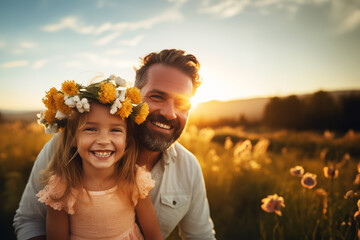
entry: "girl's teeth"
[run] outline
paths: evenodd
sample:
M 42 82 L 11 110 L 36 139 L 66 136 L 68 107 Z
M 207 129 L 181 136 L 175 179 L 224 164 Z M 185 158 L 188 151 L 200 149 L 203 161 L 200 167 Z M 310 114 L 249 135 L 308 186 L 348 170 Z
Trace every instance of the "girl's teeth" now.
M 161 128 L 166 129 L 170 129 L 170 126 L 168 125 L 166 125 L 162 123 L 158 122 L 154 122 L 155 125 Z
M 100 157 L 109 157 L 111 154 L 111 152 L 94 152 L 95 156 Z

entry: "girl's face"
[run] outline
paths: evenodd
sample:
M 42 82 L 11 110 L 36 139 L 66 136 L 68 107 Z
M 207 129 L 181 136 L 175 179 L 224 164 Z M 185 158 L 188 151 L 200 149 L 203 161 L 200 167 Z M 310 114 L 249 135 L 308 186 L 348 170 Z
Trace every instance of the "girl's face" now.
M 125 120 L 122 120 L 119 116 L 111 115 L 109 107 L 95 102 L 91 103 L 90 113 L 86 113 L 84 124 L 81 124 L 76 133 L 76 143 L 79 154 L 82 160 L 84 171 L 90 172 L 96 170 L 107 170 L 114 171 L 115 163 L 120 160 L 124 153 L 126 145 L 126 136 L 127 126 Z

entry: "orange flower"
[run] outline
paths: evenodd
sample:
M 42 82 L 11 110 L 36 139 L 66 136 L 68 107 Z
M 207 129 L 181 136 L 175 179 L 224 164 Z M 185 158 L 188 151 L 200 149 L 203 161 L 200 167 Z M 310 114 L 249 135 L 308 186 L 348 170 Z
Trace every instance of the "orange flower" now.
M 101 91 L 97 94 L 99 94 L 99 101 L 102 103 L 107 104 L 105 103 L 110 103 L 114 101 L 116 97 L 116 91 L 115 86 L 111 83 L 103 83 L 101 86 Z
M 118 115 L 123 119 L 128 117 L 131 113 L 132 111 L 132 107 L 133 107 L 131 102 L 129 98 L 126 98 L 124 102 L 122 103 L 122 107 L 115 113 Z
M 126 97 L 130 99 L 133 104 L 140 104 L 141 102 L 141 96 L 140 91 L 139 89 L 135 87 L 130 87 L 132 88 L 128 88 L 126 92 Z
M 58 110 L 67 115 L 70 115 L 72 112 L 72 108 L 71 108 L 65 104 L 64 99 L 64 95 L 62 93 L 58 93 L 53 96 L 53 97 L 55 101 L 55 103 L 57 110 Z
M 56 95 L 58 91 L 54 87 L 52 88 L 48 91 L 47 91 L 45 96 L 42 100 L 44 104 L 47 107 L 45 108 L 52 109 L 54 111 L 56 111 L 56 107 L 54 97 L 55 93 Z
M 337 178 L 338 176 L 338 170 L 336 168 L 332 167 L 324 167 L 323 170 L 324 172 L 324 176 L 327 178 Z
M 54 122 L 55 121 L 55 117 L 56 113 L 57 112 L 51 111 L 51 109 L 49 109 L 45 111 L 44 116 L 45 121 L 50 124 Z
M 276 212 L 274 213 L 280 216 L 282 215 L 281 210 L 281 208 L 285 207 L 284 200 L 284 198 L 275 194 L 267 196 L 267 198 L 262 199 L 262 204 L 261 206 L 262 210 L 263 210 L 270 213 L 271 212 Z
M 148 103 L 144 103 L 141 108 L 139 112 L 135 118 L 135 122 L 139 125 L 145 121 L 147 116 L 148 116 L 149 112 L 149 108 L 147 104 Z
M 65 94 L 70 96 L 77 95 L 79 91 L 78 88 L 77 88 L 74 80 L 67 80 L 62 83 L 62 86 L 61 91 Z
M 306 188 L 311 189 L 316 186 L 317 182 L 317 175 L 315 174 L 309 173 L 305 173 L 305 174 L 302 178 L 301 182 L 302 186 Z

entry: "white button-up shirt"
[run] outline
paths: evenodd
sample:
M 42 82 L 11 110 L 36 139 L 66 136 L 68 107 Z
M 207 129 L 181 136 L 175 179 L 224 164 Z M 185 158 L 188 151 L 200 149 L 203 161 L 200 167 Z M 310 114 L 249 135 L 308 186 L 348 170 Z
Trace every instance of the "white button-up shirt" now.
M 151 172 L 152 178 L 156 181 L 155 186 L 150 192 L 150 196 L 156 212 L 163 237 L 166 239 L 178 224 L 180 230 L 180 234 L 183 239 L 215 239 L 214 227 L 210 217 L 208 204 L 204 182 L 201 169 L 195 157 L 183 147 L 177 143 L 170 148 L 162 153 L 162 158 L 153 168 Z M 42 187 L 39 181 L 39 174 L 41 170 L 45 169 L 55 150 L 56 142 L 56 135 L 45 145 L 39 154 L 31 172 L 30 176 L 14 218 L 14 227 L 18 239 L 23 240 L 38 236 L 46 236 L 46 206 L 38 202 L 35 195 Z

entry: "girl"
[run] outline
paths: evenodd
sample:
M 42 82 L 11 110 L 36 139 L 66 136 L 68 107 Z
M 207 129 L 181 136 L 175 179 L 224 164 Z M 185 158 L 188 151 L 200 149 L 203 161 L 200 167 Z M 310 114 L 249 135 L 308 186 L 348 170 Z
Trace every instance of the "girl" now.
M 46 132 L 53 133 L 62 130 L 57 137 L 57 149 L 44 173 L 44 181 L 48 184 L 37 195 L 40 201 L 47 205 L 46 231 L 47 239 L 132 239 L 144 239 L 135 221 L 135 210 L 142 232 L 146 239 L 162 239 L 155 212 L 148 194 L 154 183 L 149 172 L 145 168 L 135 165 L 137 154 L 137 147 L 134 137 L 134 123 L 141 124 L 145 119 L 148 113 L 148 107 L 145 103 L 141 103 L 141 95 L 137 88 L 127 88 L 126 80 L 113 76 L 98 83 L 91 84 L 87 87 L 77 84 L 73 81 L 64 81 L 60 92 L 53 88 L 48 91 L 43 101 L 47 109 L 44 113 L 39 115 L 39 122 L 45 126 Z

